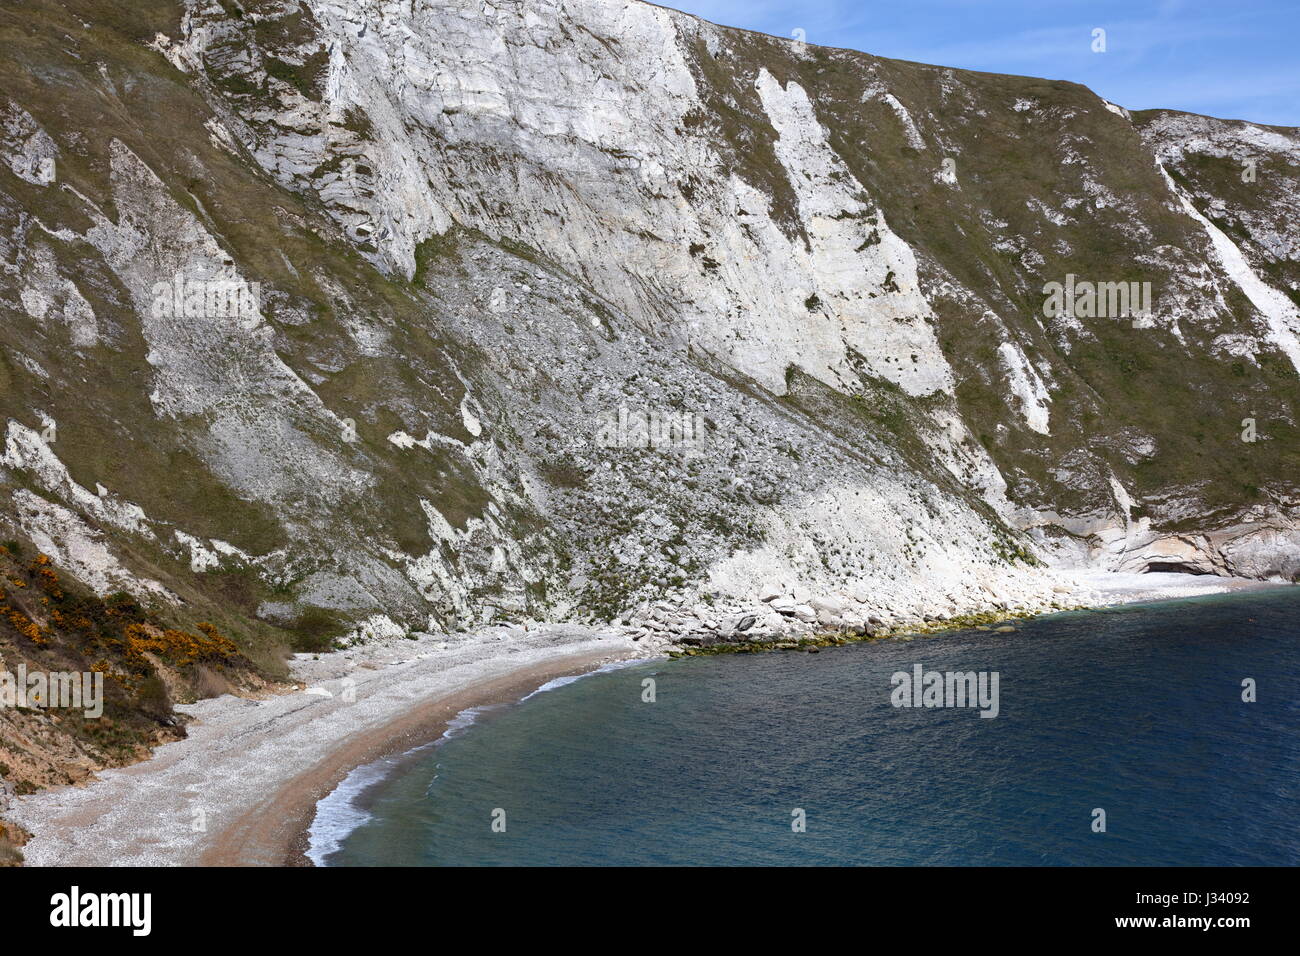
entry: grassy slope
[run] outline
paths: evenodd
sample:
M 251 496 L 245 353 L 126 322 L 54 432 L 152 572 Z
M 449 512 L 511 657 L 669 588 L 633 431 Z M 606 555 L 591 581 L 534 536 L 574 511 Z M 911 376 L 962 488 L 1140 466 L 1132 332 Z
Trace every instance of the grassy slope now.
M 1108 468 L 1114 470 L 1139 503 L 1169 497 L 1193 499 L 1201 515 L 1195 522 L 1168 521 L 1171 531 L 1213 526 L 1273 493 L 1294 499 L 1300 470 L 1300 436 L 1293 413 L 1300 399 L 1300 381 L 1284 355 L 1266 344 L 1257 364 L 1212 356 L 1209 343 L 1219 333 L 1252 332 L 1250 304 L 1235 286 L 1227 288 L 1228 313 L 1214 314 L 1180 283 L 1207 258 L 1207 245 L 1198 224 L 1170 206 L 1171 197 L 1137 129 L 1084 87 L 1071 83 L 940 68 L 812 46 L 807 57 L 795 57 L 788 42 L 757 34 L 734 33 L 735 49 L 718 59 L 697 45 L 698 74 L 747 118 L 743 133 L 726 112 L 716 130 L 733 152 L 738 172 L 761 188 L 777 177 L 761 130 L 766 122 L 751 90 L 759 68 L 805 87 L 837 153 L 883 209 L 890 226 L 920 253 L 922 280 L 952 277 L 978 294 L 1003 322 L 991 322 L 962 301 L 934 295 L 941 346 L 957 374 L 960 413 L 1006 475 L 1013 499 L 1065 512 L 1109 505 Z M 1186 348 L 1164 327 L 1135 329 L 1126 321 L 1091 319 L 1086 339 L 1067 341 L 1042 318 L 1042 285 L 1069 273 L 1096 281 L 1151 281 L 1157 310 L 1202 311 L 1200 326 L 1182 322 Z M 1010 405 L 996 355 L 1008 333 L 1028 355 L 1052 368 L 1052 435 L 1029 431 Z M 1204 161 L 1199 186 L 1228 202 L 1267 207 L 1269 193 L 1240 189 L 1239 172 Z M 1064 197 L 1088 197 L 1087 178 L 1101 184 L 1118 202 L 1099 209 L 1086 202 L 1058 226 L 1030 204 L 1061 210 Z M 909 146 L 903 125 L 885 102 L 862 95 L 876 79 L 897 96 L 915 120 L 930 149 Z M 1271 441 L 1243 444 L 1240 421 L 1250 414 L 1267 423 Z M 1295 283 L 1294 262 L 1262 270 L 1280 289 Z M 1136 435 L 1154 439 L 1155 454 L 1137 461 L 1124 450 Z M 955 159 L 960 190 L 935 181 L 943 157 Z M 997 249 L 997 237 L 1025 237 L 1034 256 Z M 1070 478 L 1059 481 L 1052 469 L 1070 461 Z M 1016 101 L 1033 101 L 1029 110 L 1014 110 Z M 771 187 L 779 210 L 783 192 Z M 991 231 L 990 218 L 1008 225 Z

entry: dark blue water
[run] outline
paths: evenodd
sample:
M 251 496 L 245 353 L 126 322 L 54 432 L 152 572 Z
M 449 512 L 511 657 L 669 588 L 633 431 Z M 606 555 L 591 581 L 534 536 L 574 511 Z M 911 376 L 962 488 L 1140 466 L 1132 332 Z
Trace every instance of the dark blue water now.
M 936 864 L 1215 865 L 1300 864 L 1300 588 L 1059 615 L 1021 624 L 1015 633 L 968 632 L 823 650 L 689 659 L 638 666 L 590 677 L 489 714 L 470 730 L 425 752 L 368 795 L 371 820 L 350 834 L 328 865 L 567 864 Z M 976 709 L 892 707 L 890 676 L 917 663 L 938 671 L 998 671 L 1000 714 L 981 719 Z M 1242 702 L 1242 679 L 1257 681 L 1257 703 Z M 641 701 L 644 678 L 656 680 L 656 703 Z M 1094 807 L 1106 812 L 1106 833 L 1092 832 Z M 792 832 L 792 810 L 806 812 L 806 832 Z M 496 809 L 505 810 L 505 833 L 491 828 Z

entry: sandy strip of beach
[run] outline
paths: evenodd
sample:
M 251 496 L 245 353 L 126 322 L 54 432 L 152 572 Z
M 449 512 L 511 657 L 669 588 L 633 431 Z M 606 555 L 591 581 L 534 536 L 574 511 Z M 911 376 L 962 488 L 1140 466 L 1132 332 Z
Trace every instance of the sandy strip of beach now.
M 105 771 L 84 786 L 56 788 L 20 799 L 10 815 L 35 835 L 24 849 L 27 865 L 302 865 L 316 804 L 356 767 L 435 739 L 443 733 L 449 719 L 466 708 L 516 700 L 552 679 L 593 669 L 603 663 L 636 656 L 636 644 L 611 633 L 555 624 L 534 629 L 494 628 L 452 640 L 430 637 L 294 661 L 294 675 L 309 685 L 305 690 L 255 700 L 226 696 L 179 708 L 194 717 L 187 739 L 159 747 L 151 759 L 123 768 Z
M 498 627 L 452 637 L 423 635 L 417 640 L 396 639 L 319 656 L 297 655 L 291 673 L 307 688 L 258 700 L 225 696 L 178 708 L 193 717 L 186 740 L 161 746 L 150 760 L 102 773 L 85 785 L 46 790 L 17 800 L 9 815 L 35 835 L 24 849 L 27 865 L 303 865 L 316 805 L 355 768 L 441 737 L 450 718 L 469 708 L 516 700 L 554 678 L 591 670 L 605 662 L 647 656 L 643 648 L 618 632 L 567 625 L 547 625 L 534 628 Z M 1121 574 L 1089 571 L 1060 573 L 1062 602 L 1096 607 L 1276 587 L 1276 583 L 1180 574 Z

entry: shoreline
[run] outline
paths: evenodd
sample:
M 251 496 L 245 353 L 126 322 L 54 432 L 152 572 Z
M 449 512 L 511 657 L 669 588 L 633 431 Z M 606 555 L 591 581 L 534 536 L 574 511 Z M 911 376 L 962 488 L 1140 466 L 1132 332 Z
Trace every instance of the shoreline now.
M 307 855 L 311 842 L 310 829 L 321 801 L 336 789 L 353 771 L 394 755 L 402 756 L 442 738 L 454 718 L 468 709 L 516 703 L 555 678 L 592 673 L 608 660 L 607 655 L 583 655 L 568 657 L 471 684 L 421 704 L 390 723 L 348 741 L 307 772 L 285 782 L 270 802 L 251 808 L 219 834 L 197 863 L 203 866 L 245 866 L 254 865 L 315 866 Z
M 408 736 L 399 735 L 380 745 L 373 754 L 344 772 L 343 778 L 312 803 L 311 811 L 302 815 L 297 821 L 285 865 L 317 866 L 311 851 L 317 835 L 311 831 L 320 818 L 324 805 L 348 785 L 354 774 L 383 765 L 372 777 L 351 788 L 344 800 L 352 808 L 368 814 L 379 789 L 409 765 L 420 760 L 434 748 L 478 724 L 480 715 L 520 704 L 541 693 L 596 674 L 653 661 L 659 658 L 630 657 L 616 660 L 600 658 L 560 673 L 520 675 L 510 686 L 465 688 L 466 701 L 456 699 L 462 695 L 447 698 L 440 714 Z M 345 840 L 362 822 L 350 826 L 341 836 Z M 338 850 L 338 842 L 320 856 L 327 857 Z M 468 714 L 472 716 L 462 723 L 459 719 Z M 537 679 L 547 678 L 538 686 Z
M 473 634 L 392 641 L 319 656 L 299 655 L 292 664 L 295 677 L 310 687 L 260 700 L 223 696 L 182 708 L 194 718 L 187 739 L 159 747 L 151 758 L 131 766 L 103 771 L 86 784 L 43 791 L 18 800 L 9 817 L 35 835 L 26 848 L 27 865 L 313 866 L 307 854 L 318 804 L 357 769 L 436 741 L 447 731 L 450 721 L 466 709 L 516 703 L 555 679 L 586 674 L 606 663 L 663 657 L 615 632 L 568 625 L 545 625 L 531 629 L 495 626 Z M 1074 583 L 1072 597 L 1091 599 L 1083 610 L 1287 587 L 1282 583 L 1163 575 L 1103 575 Z M 1059 612 L 1045 606 L 1027 617 Z
M 643 657 L 644 651 L 613 633 L 570 625 L 549 625 L 532 629 L 497 627 L 451 638 L 429 635 L 414 641 L 400 639 L 320 656 L 298 655 L 292 669 L 304 688 L 258 700 L 225 695 L 178 708 L 192 717 L 187 738 L 158 747 L 150 758 L 124 767 L 103 770 L 84 784 L 45 790 L 17 799 L 7 816 L 34 835 L 24 848 L 25 866 L 74 865 L 252 866 L 307 865 L 308 834 L 318 803 L 355 768 L 438 739 L 451 719 L 468 707 L 515 701 L 553 680 L 594 670 L 603 664 Z
M 310 829 L 321 801 L 336 789 L 352 772 L 393 754 L 407 754 L 444 736 L 453 718 L 468 709 L 519 703 L 553 678 L 594 672 L 603 662 L 595 659 L 582 668 L 548 675 L 519 673 L 484 685 L 467 687 L 377 730 L 375 743 L 363 759 L 354 759 L 347 748 L 340 748 L 319 771 L 331 773 L 333 783 L 321 790 L 316 771 L 285 783 L 281 795 L 293 804 L 294 821 L 290 824 L 253 820 L 245 827 L 255 834 L 291 826 L 291 839 L 259 840 L 286 849 L 278 865 L 315 866 L 307 856 L 311 840 Z M 1077 610 L 1101 610 L 1106 608 L 1275 589 L 1286 585 L 1242 579 L 1215 579 L 1211 576 L 1159 575 L 1154 581 L 1147 575 L 1097 580 L 1110 586 L 1093 595 L 1113 599 Z M 251 865 L 237 856 L 241 837 L 228 831 L 202 860 L 203 865 Z M 354 798 L 358 801 L 400 769 L 400 763 L 388 768 Z M 1063 612 L 1046 609 L 1026 615 L 1009 615 L 1010 621 Z M 923 632 L 903 629 L 893 636 Z M 962 629 L 942 626 L 936 632 Z

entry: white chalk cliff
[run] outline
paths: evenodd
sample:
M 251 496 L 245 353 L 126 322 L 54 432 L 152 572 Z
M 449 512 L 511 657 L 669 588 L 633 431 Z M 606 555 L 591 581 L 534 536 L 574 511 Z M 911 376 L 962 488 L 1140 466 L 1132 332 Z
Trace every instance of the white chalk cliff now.
M 1167 568 L 1290 579 L 1299 574 L 1300 136 L 1294 131 L 1158 111 L 1130 114 L 1076 85 L 923 66 L 732 30 L 636 0 L 187 0 L 123 23 L 64 13 L 77 35 L 18 50 L 0 101 L 0 401 L 4 434 L 0 531 L 36 544 L 91 586 L 189 607 L 224 602 L 237 587 L 246 619 L 274 626 L 315 607 L 343 614 L 358 635 L 456 627 L 497 619 L 645 616 L 657 600 L 683 606 L 759 602 L 823 622 L 1014 604 L 1053 593 L 1048 567 Z M 1043 285 L 1072 276 L 1089 283 L 1151 282 L 1154 307 L 1144 316 L 1045 315 Z M 157 314 L 156 287 L 179 276 L 256 284 L 255 315 Z M 598 439 L 621 416 L 689 414 L 706 422 L 699 442 Z

